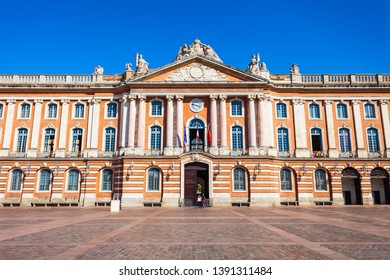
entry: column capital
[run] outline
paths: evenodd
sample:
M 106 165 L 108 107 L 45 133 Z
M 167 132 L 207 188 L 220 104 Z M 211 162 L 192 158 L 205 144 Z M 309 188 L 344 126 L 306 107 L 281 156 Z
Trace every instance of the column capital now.
M 101 99 L 97 99 L 93 98 L 91 101 L 93 105 L 96 105 L 101 103 Z
M 118 101 L 121 103 L 125 103 L 128 99 L 128 97 L 126 96 L 122 96 Z
M 214 101 L 215 100 L 219 97 L 218 96 L 217 94 L 212 94 L 209 96 L 210 100 Z
M 13 99 L 6 100 L 6 103 L 9 104 L 15 104 L 16 102 L 16 100 L 14 99 Z
M 265 94 L 260 94 L 256 97 L 260 100 L 259 101 L 269 102 L 273 102 L 273 98 L 269 95 Z
M 177 102 L 178 101 L 183 101 L 184 97 L 184 95 L 180 94 L 181 95 L 176 95 Z
M 297 106 L 298 105 L 304 105 L 305 101 L 302 99 L 293 99 L 292 101 L 293 105 Z
M 361 100 L 355 99 L 356 100 L 352 100 L 351 103 L 353 105 L 359 105 L 361 102 Z
M 254 101 L 252 100 L 256 99 L 256 95 L 254 94 L 249 94 L 248 97 L 249 102 L 250 101 Z
M 227 95 L 225 94 L 220 94 L 219 97 L 222 101 L 226 101 L 227 97 Z
M 43 102 L 43 100 L 41 99 L 35 99 L 33 102 L 36 104 L 42 104 Z
M 389 101 L 390 100 L 384 99 L 380 99 L 382 100 L 379 100 L 380 105 L 387 105 Z
M 165 98 L 169 101 L 172 101 L 174 99 L 174 95 L 170 94 L 165 96 L 167 97 Z
M 136 99 L 136 95 L 134 94 L 130 94 L 128 97 L 130 101 L 135 101 Z
M 330 105 L 334 102 L 332 100 L 328 99 L 323 101 L 324 105 Z
M 63 105 L 68 105 L 70 102 L 70 100 L 68 99 L 64 99 L 60 101 Z
M 138 99 L 141 101 L 145 101 L 146 99 L 146 95 L 144 94 L 138 94 Z

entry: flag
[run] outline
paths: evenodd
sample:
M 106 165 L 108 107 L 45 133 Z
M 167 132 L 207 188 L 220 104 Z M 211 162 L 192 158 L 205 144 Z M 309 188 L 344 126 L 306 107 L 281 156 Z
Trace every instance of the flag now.
M 209 146 L 211 146 L 212 142 L 212 136 L 210 126 L 210 124 L 209 124 L 207 133 L 208 143 L 209 141 Z
M 183 145 L 185 149 L 187 146 L 187 137 L 186 130 L 186 126 L 184 126 L 184 134 Z
M 196 124 L 196 141 L 198 142 L 200 139 L 199 133 L 198 124 Z

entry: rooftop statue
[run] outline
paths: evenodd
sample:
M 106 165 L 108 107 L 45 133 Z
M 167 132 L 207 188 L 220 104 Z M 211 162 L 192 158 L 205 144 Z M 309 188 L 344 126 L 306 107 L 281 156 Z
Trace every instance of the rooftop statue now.
M 132 71 L 132 63 L 127 63 L 125 66 L 125 70 L 128 71 Z
M 199 39 L 197 39 L 189 46 L 188 47 L 185 43 L 180 47 L 179 51 L 174 61 L 176 61 L 184 58 L 189 56 L 198 55 L 206 56 L 207 57 L 217 61 L 222 62 L 218 55 L 216 53 L 211 47 L 211 46 L 203 44 Z
M 137 52 L 136 57 L 136 74 L 139 75 L 145 74 L 148 73 L 148 65 L 149 63 L 144 59 L 143 58 L 142 54 L 138 54 Z
M 248 63 L 247 71 L 253 74 L 258 75 L 260 74 L 259 64 L 260 60 L 260 56 L 258 52 L 257 56 L 253 54 L 251 60 L 249 64 Z
M 297 64 L 293 64 L 290 68 L 290 73 L 293 74 L 300 74 L 299 70 L 299 66 L 298 68 Z
M 102 68 L 99 64 L 98 66 L 94 68 L 93 76 L 94 75 L 102 75 L 104 70 L 103 67 Z
M 260 65 L 260 71 L 268 71 L 268 70 L 265 63 L 263 61 Z

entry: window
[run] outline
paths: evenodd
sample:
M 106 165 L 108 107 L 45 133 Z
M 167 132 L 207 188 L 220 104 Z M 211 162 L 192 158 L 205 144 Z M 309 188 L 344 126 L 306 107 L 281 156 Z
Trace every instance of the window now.
M 3 104 L 0 104 L 0 118 L 4 117 L 3 116 L 3 112 L 4 108 Z
M 235 101 L 231 101 L 231 115 L 234 116 L 242 116 L 242 102 L 238 100 L 233 100 Z
M 309 114 L 310 118 L 314 119 L 315 117 L 316 119 L 320 118 L 320 106 L 318 104 L 312 103 L 313 104 L 309 104 Z
M 117 104 L 113 102 L 107 104 L 107 118 L 116 118 L 117 116 Z
M 374 104 L 372 104 L 368 103 L 364 105 L 365 114 L 365 118 L 370 119 L 368 118 L 372 119 L 370 118 L 376 118 L 375 112 L 375 108 Z
M 277 103 L 276 108 L 277 118 L 287 118 L 287 108 L 286 104 L 282 103 Z
M 49 104 L 48 107 L 48 112 L 47 117 L 50 118 L 57 118 L 57 104 Z
M 148 171 L 148 181 L 147 190 L 150 191 L 159 191 L 160 178 L 160 174 L 159 169 L 155 168 L 150 168 Z
M 151 103 L 151 115 L 154 116 L 162 116 L 162 102 L 158 100 L 153 100 Z
M 233 126 L 232 129 L 232 149 L 234 150 L 243 149 L 243 130 L 241 126 Z
M 51 128 L 47 128 L 48 129 L 45 129 L 44 147 L 44 152 L 53 152 L 54 143 L 55 133 L 55 129 Z
M 351 150 L 350 138 L 350 134 L 349 129 L 345 128 L 341 128 L 340 130 L 339 128 L 339 137 L 340 147 L 340 151 L 344 153 L 346 152 L 350 152 Z
M 150 149 L 152 150 L 156 150 L 160 151 L 161 149 L 161 127 L 159 126 L 152 126 L 150 129 Z
M 81 151 L 82 139 L 82 129 L 80 128 L 74 128 L 72 131 L 72 152 L 79 152 Z
M 74 105 L 76 106 L 74 107 L 75 109 L 74 117 L 77 118 L 84 118 L 84 105 L 79 103 Z
M 234 191 L 244 191 L 246 190 L 245 179 L 245 170 L 242 168 L 235 168 L 233 173 L 234 179 Z
M 291 170 L 285 168 L 280 170 L 280 176 L 281 190 L 287 191 L 291 191 L 292 189 L 292 181 Z
M 78 191 L 79 179 L 79 171 L 75 169 L 71 169 L 68 173 L 68 177 L 67 190 L 70 191 Z
M 21 190 L 21 186 L 23 175 L 22 171 L 19 169 L 14 169 L 11 174 L 11 181 L 10 190 L 13 191 L 19 191 Z
M 109 169 L 104 169 L 102 173 L 102 185 L 101 187 L 102 191 L 112 191 L 113 181 L 113 171 Z
M 115 140 L 116 136 L 115 133 L 115 129 L 110 127 L 105 129 L 105 151 L 108 152 L 114 152 L 115 150 Z
M 380 151 L 379 143 L 378 130 L 375 128 L 370 128 L 367 130 L 368 144 L 368 148 L 370 153 L 375 153 Z
M 44 169 L 40 171 L 39 189 L 39 191 L 49 191 L 50 189 L 51 175 L 51 171 L 48 169 Z
M 289 147 L 288 132 L 287 128 L 278 128 L 277 132 L 278 136 L 278 151 L 281 152 L 285 152 L 289 151 Z
M 340 118 L 348 118 L 347 105 L 342 103 L 338 103 L 340 104 L 337 104 L 337 117 Z
M 321 129 L 317 128 L 312 128 L 311 131 L 311 137 L 312 151 L 321 151 L 323 150 L 322 143 L 322 136 Z
M 317 169 L 316 171 L 315 169 L 315 186 L 317 191 L 325 191 L 327 190 L 327 186 L 326 171 L 321 169 Z
M 23 118 L 29 118 L 30 116 L 30 104 L 24 103 L 22 104 L 21 105 L 21 110 L 20 117 Z
M 28 130 L 25 128 L 20 128 L 18 129 L 17 138 L 17 144 L 16 151 L 20 153 L 24 153 L 26 152 L 27 140 Z

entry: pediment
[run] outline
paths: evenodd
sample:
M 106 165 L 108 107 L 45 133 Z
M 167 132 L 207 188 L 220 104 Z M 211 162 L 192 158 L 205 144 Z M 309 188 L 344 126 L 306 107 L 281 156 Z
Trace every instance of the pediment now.
M 211 82 L 224 83 L 256 81 L 265 82 L 265 80 L 259 77 L 255 77 L 252 75 L 245 72 L 229 66 L 221 62 L 212 60 L 201 56 L 194 56 L 189 58 L 177 61 L 160 68 L 151 71 L 144 75 L 133 78 L 130 82 L 140 82 L 177 83 L 204 83 Z

